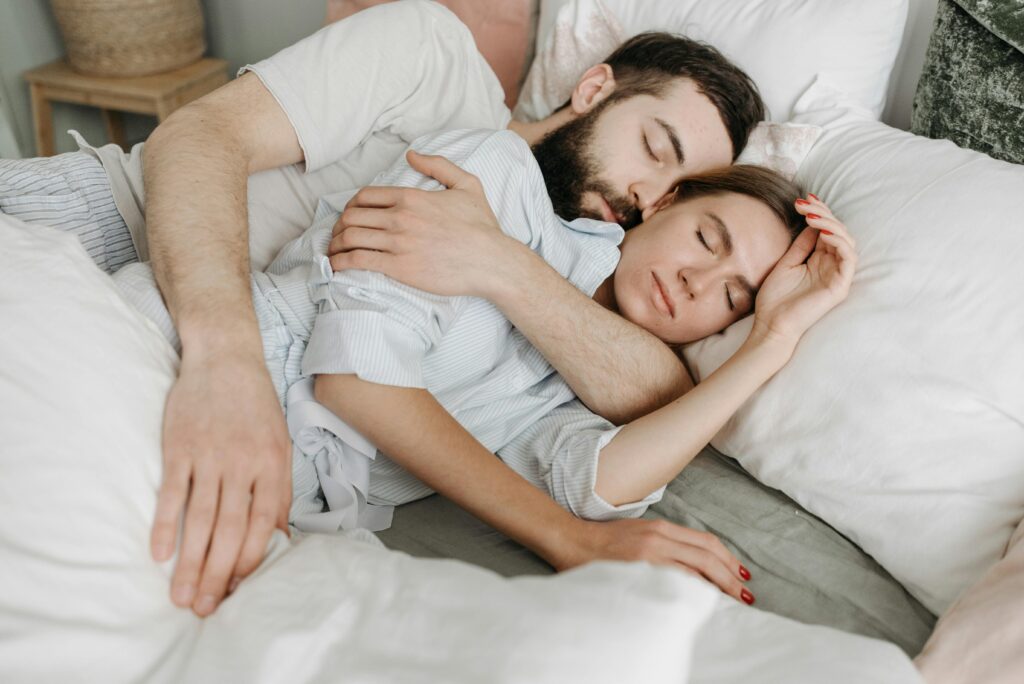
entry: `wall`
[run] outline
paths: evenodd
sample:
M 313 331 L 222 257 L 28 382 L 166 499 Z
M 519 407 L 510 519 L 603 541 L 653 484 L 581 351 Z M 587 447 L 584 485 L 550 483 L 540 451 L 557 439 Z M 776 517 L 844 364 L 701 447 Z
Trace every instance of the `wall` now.
M 885 122 L 893 126 L 905 129 L 909 128 L 913 97 L 924 62 L 927 46 L 937 9 L 938 0 L 910 0 L 908 18 L 901 49 L 891 78 L 887 104 L 882 117 Z
M 227 59 L 232 76 L 239 66 L 268 56 L 319 28 L 324 21 L 325 0 L 203 0 L 209 56 Z M 35 148 L 28 88 L 21 76 L 24 71 L 57 59 L 64 54 L 60 34 L 47 0 L 0 0 L 0 87 L 7 97 L 7 110 L 16 140 L 23 156 L 34 156 Z M 98 144 L 107 141 L 98 109 L 57 103 L 54 107 L 54 125 L 58 153 L 77 149 L 72 139 L 62 133 L 70 128 L 78 129 L 91 143 Z M 125 115 L 126 138 L 132 142 L 145 139 L 155 125 L 155 119 L 138 115 Z

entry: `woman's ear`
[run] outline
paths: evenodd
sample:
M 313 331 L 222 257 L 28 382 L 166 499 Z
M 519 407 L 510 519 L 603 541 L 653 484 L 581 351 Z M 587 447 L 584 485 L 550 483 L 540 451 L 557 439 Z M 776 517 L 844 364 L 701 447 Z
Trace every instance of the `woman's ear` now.
M 581 115 L 586 113 L 609 96 L 614 90 L 616 85 L 611 66 L 603 63 L 589 68 L 581 77 L 573 90 L 569 105 L 574 114 Z

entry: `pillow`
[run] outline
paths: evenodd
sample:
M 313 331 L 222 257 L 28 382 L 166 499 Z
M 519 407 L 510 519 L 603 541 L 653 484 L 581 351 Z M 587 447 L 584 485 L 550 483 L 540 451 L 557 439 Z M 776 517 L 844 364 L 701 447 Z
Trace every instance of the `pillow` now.
M 915 663 L 929 684 L 974 684 L 979 681 L 988 684 L 1017 684 L 1024 672 L 1024 585 L 1024 522 L 1017 529 L 1005 557 L 993 566 L 978 583 L 961 596 L 939 622 Z
M 759 480 L 783 491 L 860 545 L 937 615 L 999 559 L 1024 510 L 1024 355 L 1019 353 L 1024 325 L 1016 297 L 1024 290 L 1024 232 L 1014 228 L 1024 210 L 1024 169 L 942 141 L 928 140 L 865 118 L 862 112 L 832 108 L 836 100 L 821 83 L 821 97 L 808 96 L 808 111 L 797 120 L 826 126 L 825 132 L 803 163 L 796 180 L 830 204 L 857 240 L 860 265 L 848 299 L 807 332 L 790 363 L 754 395 L 712 440 L 715 448 L 734 457 Z M 718 335 L 689 346 L 683 353 L 698 376 L 707 376 L 740 346 L 750 327 L 750 317 Z
M 184 657 L 198 628 L 199 618 L 175 608 L 168 599 L 171 564 L 156 565 L 148 556 L 149 534 L 161 472 L 160 446 L 163 408 L 179 359 L 156 329 L 122 300 L 113 281 L 94 265 L 73 236 L 0 215 L 0 313 L 4 325 L 0 340 L 0 406 L 0 575 L 0 681 L 152 681 L 154 664 Z
M 857 3 L 840 0 L 555 0 L 542 4 L 536 56 L 515 111 L 516 118 L 535 120 L 544 117 L 564 102 L 582 71 L 606 58 L 618 45 L 609 46 L 602 39 L 619 24 L 624 39 L 652 29 L 673 32 L 710 43 L 746 71 L 757 83 L 773 121 L 788 121 L 795 103 L 819 73 L 830 78 L 878 118 L 884 106 L 888 81 L 901 43 L 907 14 L 907 0 L 867 0 Z M 558 98 L 549 84 L 555 81 L 572 83 Z M 581 50 L 581 57 L 567 60 L 565 54 L 575 46 Z

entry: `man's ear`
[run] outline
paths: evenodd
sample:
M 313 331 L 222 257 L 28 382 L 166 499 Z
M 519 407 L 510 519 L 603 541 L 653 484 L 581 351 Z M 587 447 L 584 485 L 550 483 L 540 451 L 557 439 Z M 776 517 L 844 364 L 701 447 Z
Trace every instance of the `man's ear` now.
M 575 115 L 583 115 L 611 95 L 616 86 L 611 66 L 603 63 L 589 68 L 580 78 L 574 89 L 568 106 Z

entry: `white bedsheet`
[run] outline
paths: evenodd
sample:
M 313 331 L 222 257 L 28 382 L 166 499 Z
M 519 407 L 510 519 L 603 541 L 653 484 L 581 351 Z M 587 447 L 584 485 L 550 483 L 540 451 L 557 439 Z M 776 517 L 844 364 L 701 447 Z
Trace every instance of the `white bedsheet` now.
M 205 622 L 168 601 L 169 564 L 155 565 L 148 555 L 149 533 L 161 471 L 160 439 L 164 398 L 177 370 L 177 358 L 160 333 L 124 301 L 110 279 L 94 267 L 73 237 L 0 217 L 0 509 L 0 681 L 281 682 L 684 682 L 698 630 L 695 682 L 916 682 L 912 664 L 895 646 L 818 627 L 808 627 L 739 605 L 700 580 L 676 571 L 637 564 L 601 563 L 551 578 L 506 579 L 460 562 L 415 559 L 357 539 L 316 536 L 290 542 L 277 533 L 264 566 Z

